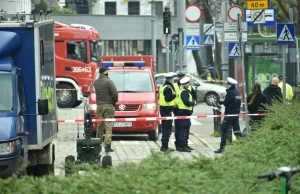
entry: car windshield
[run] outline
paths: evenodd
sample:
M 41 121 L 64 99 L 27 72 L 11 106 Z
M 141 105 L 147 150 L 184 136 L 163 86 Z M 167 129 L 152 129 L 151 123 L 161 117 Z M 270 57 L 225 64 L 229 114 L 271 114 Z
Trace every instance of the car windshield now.
M 100 42 L 90 41 L 90 47 L 91 53 L 90 51 L 91 58 L 93 57 L 97 59 L 98 61 L 100 60 L 101 52 L 101 44 Z
M 150 73 L 148 72 L 125 72 L 127 71 L 115 72 L 109 71 L 109 78 L 113 81 L 116 86 L 118 92 L 152 92 L 153 90 L 153 86 L 151 80 Z M 98 72 L 96 78 L 97 80 L 100 74 Z
M 13 107 L 13 76 L 9 74 L 0 74 L 0 89 L 1 93 L 0 94 L 0 112 L 12 111 Z

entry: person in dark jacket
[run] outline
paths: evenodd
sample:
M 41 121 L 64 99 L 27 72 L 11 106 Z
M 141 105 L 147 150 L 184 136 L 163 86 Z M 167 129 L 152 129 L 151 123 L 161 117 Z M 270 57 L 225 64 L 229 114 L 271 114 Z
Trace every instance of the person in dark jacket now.
M 173 81 L 174 75 L 175 74 L 170 72 L 170 73 L 165 74 L 166 81 L 165 81 L 164 85 L 160 87 L 159 92 L 160 116 L 164 117 L 171 117 L 172 115 L 173 108 L 175 104 L 176 92 L 174 87 L 172 83 Z M 161 121 L 162 127 L 162 137 L 161 142 L 162 140 L 162 145 L 160 150 L 161 152 L 165 152 L 169 150 L 174 152 L 174 149 L 169 149 L 168 146 L 169 141 L 172 128 L 172 120 L 163 120 Z
M 97 112 L 97 117 L 100 118 L 112 118 L 114 117 L 115 109 L 115 105 L 118 100 L 118 92 L 115 85 L 113 81 L 108 78 L 108 73 L 109 69 L 105 67 L 101 67 L 99 70 L 100 75 L 98 79 L 95 81 L 94 85 L 96 94 Z M 115 151 L 111 148 L 111 142 L 112 126 L 113 122 L 109 121 L 105 121 L 105 127 L 106 131 L 104 143 L 105 145 L 105 151 L 107 152 L 111 152 Z M 98 127 L 97 134 L 100 139 L 102 145 L 103 134 L 104 130 L 104 122 L 99 122 Z
M 267 108 L 263 105 L 267 103 L 266 97 L 262 94 L 261 90 L 261 86 L 259 83 L 255 83 L 253 87 L 252 92 L 247 98 L 248 110 L 250 114 L 265 113 L 266 109 Z M 264 116 L 251 116 L 250 124 L 251 128 L 255 122 L 260 122 L 263 117 Z
M 238 114 L 240 113 L 241 99 L 240 95 L 238 91 L 235 86 L 238 82 L 232 78 L 228 77 L 227 80 L 227 96 L 226 94 L 225 99 L 223 102 L 219 102 L 225 106 L 225 114 Z M 232 117 L 225 117 L 221 125 L 221 138 L 220 149 L 214 152 L 217 153 L 222 153 L 226 145 L 226 139 L 230 125 L 233 127 L 234 135 L 237 137 L 242 137 L 242 134 L 240 130 L 239 120 L 239 116 L 236 116 Z
M 265 94 L 266 100 L 268 105 L 272 105 L 272 104 L 274 100 L 277 101 L 282 102 L 283 97 L 280 87 L 278 87 L 279 81 L 280 80 L 276 77 L 273 77 L 272 79 L 272 83 L 266 88 L 265 89 L 263 92 L 264 96 Z
M 189 86 L 190 78 L 186 77 L 180 80 L 181 86 L 181 88 L 178 101 L 177 100 L 178 110 L 177 116 L 191 116 L 193 108 L 196 104 L 196 102 L 192 97 L 191 93 L 189 89 L 190 85 Z M 189 129 L 190 129 L 191 123 L 190 119 L 180 119 L 179 122 L 178 140 L 179 140 L 177 145 L 176 150 L 182 152 L 191 152 L 191 149 L 188 148 L 187 141 L 187 137 Z

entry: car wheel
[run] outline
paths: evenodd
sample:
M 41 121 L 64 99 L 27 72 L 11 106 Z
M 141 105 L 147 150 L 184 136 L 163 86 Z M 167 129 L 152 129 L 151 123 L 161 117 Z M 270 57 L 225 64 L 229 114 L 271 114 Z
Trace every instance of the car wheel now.
M 219 102 L 219 98 L 217 94 L 213 93 L 209 93 L 207 94 L 206 94 L 205 98 L 205 102 L 208 106 L 212 106 L 217 103 Z

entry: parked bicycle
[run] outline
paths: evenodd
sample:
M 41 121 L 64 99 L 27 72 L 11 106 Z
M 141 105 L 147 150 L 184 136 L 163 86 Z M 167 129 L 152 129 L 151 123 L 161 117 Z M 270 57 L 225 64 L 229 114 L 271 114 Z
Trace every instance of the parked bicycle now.
M 267 181 L 271 181 L 279 177 L 281 178 L 280 185 L 281 190 L 281 194 L 289 194 L 291 191 L 291 180 L 292 176 L 298 173 L 300 173 L 300 169 L 293 168 L 287 167 L 279 167 L 276 171 L 265 174 L 261 174 L 256 177 L 259 179 L 267 179 Z

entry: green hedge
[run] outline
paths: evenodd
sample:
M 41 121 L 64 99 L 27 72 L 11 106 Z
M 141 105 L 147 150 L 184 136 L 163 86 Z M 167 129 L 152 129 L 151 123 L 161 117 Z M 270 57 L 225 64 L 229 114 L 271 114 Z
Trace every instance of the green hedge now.
M 202 158 L 196 158 L 188 161 L 170 157 L 168 154 L 155 153 L 150 157 L 144 160 L 140 164 L 130 163 L 126 163 L 110 169 L 102 169 L 95 166 L 89 170 L 94 173 L 91 173 L 86 176 L 76 174 L 68 178 L 51 176 L 35 179 L 31 177 L 25 177 L 22 179 L 16 179 L 12 178 L 0 181 L 0 192 L 6 194 L 15 193 L 58 193 L 62 194 L 79 193 L 91 193 L 112 194 L 110 193 L 143 194 L 153 193 L 172 194 L 177 193 L 183 194 L 188 193 L 219 194 L 246 194 L 250 193 L 261 194 L 274 194 L 279 193 L 280 180 L 259 184 L 255 184 L 257 175 L 263 173 L 275 170 L 281 166 L 300 167 L 300 135 L 299 122 L 300 104 L 292 104 L 290 105 L 275 105 L 272 109 L 272 115 L 268 116 L 262 126 L 256 131 L 251 133 L 247 139 L 235 141 L 234 145 L 225 151 L 224 155 L 214 159 Z M 299 176 L 295 175 L 292 182 L 293 193 L 300 193 Z

